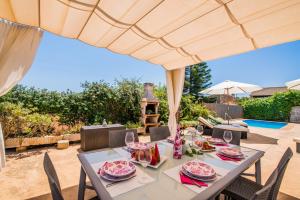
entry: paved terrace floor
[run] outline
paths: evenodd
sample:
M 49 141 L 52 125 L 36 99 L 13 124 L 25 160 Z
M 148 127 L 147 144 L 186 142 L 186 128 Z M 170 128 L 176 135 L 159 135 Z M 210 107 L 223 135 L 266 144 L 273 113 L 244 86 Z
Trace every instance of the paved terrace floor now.
M 38 200 L 43 199 L 51 199 L 50 192 L 46 176 L 43 170 L 43 156 L 44 152 L 48 151 L 56 169 L 59 177 L 65 199 L 69 200 L 73 199 L 77 199 L 77 194 L 80 168 L 80 164 L 77 158 L 77 154 L 80 147 L 80 144 L 74 144 L 65 150 L 57 150 L 53 147 L 36 148 L 20 155 L 12 152 L 7 152 L 7 165 L 0 173 L 0 199 L 7 200 L 32 199 Z M 294 155 L 289 164 L 280 189 L 281 193 L 279 197 L 280 200 L 289 200 L 300 199 L 300 154 L 295 153 L 295 145 L 293 141 L 293 137 L 300 137 L 300 124 L 289 124 L 280 130 L 276 129 L 250 128 L 252 134 L 247 141 L 243 141 L 241 145 L 265 151 L 265 155 L 262 159 L 262 179 L 264 183 L 277 164 L 283 153 L 287 147 L 292 147 Z M 86 192 L 86 197 L 92 197 L 96 195 L 93 191 Z M 145 136 L 141 136 L 141 141 L 149 141 L 149 137 Z M 248 171 L 253 172 L 255 168 L 251 167 Z

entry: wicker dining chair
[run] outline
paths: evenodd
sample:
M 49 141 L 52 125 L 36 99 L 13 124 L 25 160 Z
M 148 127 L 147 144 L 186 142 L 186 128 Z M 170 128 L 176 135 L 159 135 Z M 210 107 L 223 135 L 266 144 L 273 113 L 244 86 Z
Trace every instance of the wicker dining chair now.
M 45 172 L 48 178 L 48 180 L 50 187 L 51 193 L 53 200 L 63 200 L 62 192 L 61 189 L 58 177 L 57 176 L 55 169 L 51 160 L 47 152 L 46 152 L 44 156 L 44 160 L 43 163 Z
M 110 148 L 114 148 L 119 147 L 126 146 L 125 141 L 126 133 L 129 132 L 133 132 L 134 134 L 135 142 L 139 142 L 138 134 L 136 129 L 127 129 L 125 130 L 113 130 L 109 131 L 109 146 Z
M 150 138 L 151 142 L 165 139 L 171 135 L 170 132 L 169 127 L 167 126 L 161 126 L 159 127 L 151 127 L 149 128 L 150 134 Z
M 270 200 L 269 197 L 270 194 L 274 185 L 275 185 L 278 175 L 278 171 L 276 168 L 268 179 L 265 185 L 263 186 L 241 176 L 234 181 L 231 185 L 227 187 L 225 191 L 221 192 L 225 195 L 224 199 L 227 200 Z
M 230 144 L 239 145 L 240 145 L 241 136 L 241 132 L 237 131 L 232 131 L 232 139 L 230 143 Z M 215 128 L 213 129 L 212 138 L 218 138 L 223 139 L 224 131 L 223 129 L 219 129 Z
M 278 195 L 280 186 L 284 175 L 288 164 L 293 155 L 293 153 L 290 147 L 288 147 L 278 164 L 277 168 L 278 170 L 278 177 L 276 181 L 276 184 L 274 185 L 270 194 L 270 198 L 268 199 L 275 200 L 276 200 Z
M 64 200 L 61 189 L 58 177 L 56 171 L 50 158 L 47 152 L 46 152 L 44 156 L 43 165 L 44 166 L 44 170 L 48 178 L 48 180 L 51 192 L 52 198 L 54 200 Z M 89 200 L 95 200 L 99 198 L 97 197 L 95 197 Z M 89 186 L 88 188 L 90 189 L 93 187 Z
M 250 180 L 243 177 L 240 177 L 236 180 L 228 187 L 222 192 L 226 196 L 233 197 L 233 199 L 248 199 L 243 197 L 248 196 L 249 196 L 249 193 L 252 193 L 261 189 L 262 187 L 261 185 L 256 183 L 256 182 Z M 275 171 L 277 171 L 278 175 L 276 178 L 275 184 L 271 186 L 270 192 L 267 199 L 270 200 L 276 200 L 283 177 L 289 161 L 293 155 L 291 148 L 288 148 L 283 155 L 276 168 Z M 270 180 L 269 182 L 270 177 L 266 183 L 270 182 Z

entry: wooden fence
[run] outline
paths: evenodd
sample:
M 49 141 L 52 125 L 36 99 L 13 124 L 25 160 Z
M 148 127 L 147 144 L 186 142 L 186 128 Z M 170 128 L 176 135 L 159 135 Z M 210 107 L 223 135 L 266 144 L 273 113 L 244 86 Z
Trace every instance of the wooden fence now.
M 216 113 L 217 115 L 218 116 L 224 119 L 225 119 L 225 113 L 226 113 L 228 109 L 228 105 L 224 104 L 214 103 L 204 103 L 205 106 L 210 110 Z M 237 105 L 229 105 L 229 109 L 228 114 L 234 119 L 239 118 L 243 118 L 243 108 L 241 106 Z

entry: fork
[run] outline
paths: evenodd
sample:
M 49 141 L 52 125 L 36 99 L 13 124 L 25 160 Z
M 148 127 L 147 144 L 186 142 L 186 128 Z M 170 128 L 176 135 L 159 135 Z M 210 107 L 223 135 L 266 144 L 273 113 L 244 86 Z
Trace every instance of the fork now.
M 192 181 L 193 184 L 201 188 L 202 186 L 195 181 Z

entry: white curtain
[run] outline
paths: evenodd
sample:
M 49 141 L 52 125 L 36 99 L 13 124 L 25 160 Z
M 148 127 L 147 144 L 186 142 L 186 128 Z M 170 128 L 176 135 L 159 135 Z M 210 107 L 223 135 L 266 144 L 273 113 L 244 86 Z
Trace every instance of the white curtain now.
M 0 20 L 0 96 L 5 94 L 22 79 L 28 70 L 31 66 L 37 51 L 43 33 L 40 29 L 22 25 L 15 24 L 4 20 Z M 0 126 L 0 169 L 5 166 L 5 154 L 4 139 L 1 127 L 1 123 Z
M 168 125 L 172 136 L 176 134 L 177 123 L 176 120 L 176 114 L 179 108 L 180 103 L 183 90 L 185 68 L 181 68 L 179 69 L 171 70 L 167 70 L 166 73 L 166 78 L 167 88 L 168 98 L 169 112 L 169 116 Z
M 0 161 L 0 170 L 1 172 L 1 168 L 5 167 L 5 162 L 6 164 L 5 157 L 5 151 L 4 138 L 2 130 L 1 122 L 0 124 L 0 158 L 1 156 Z
M 5 20 L 0 20 L 0 97 L 6 93 L 22 79 L 28 70 L 31 66 L 37 51 L 43 33 L 40 29 L 22 25 L 11 23 Z

